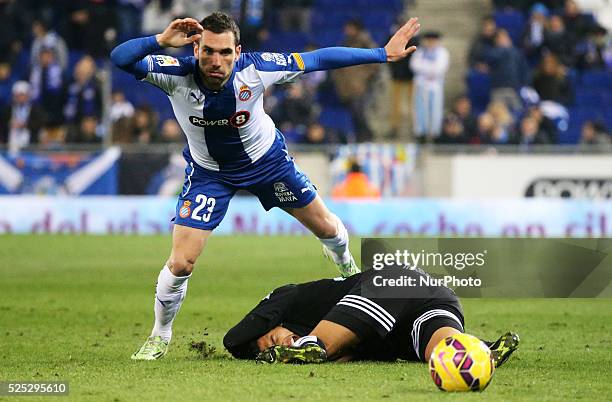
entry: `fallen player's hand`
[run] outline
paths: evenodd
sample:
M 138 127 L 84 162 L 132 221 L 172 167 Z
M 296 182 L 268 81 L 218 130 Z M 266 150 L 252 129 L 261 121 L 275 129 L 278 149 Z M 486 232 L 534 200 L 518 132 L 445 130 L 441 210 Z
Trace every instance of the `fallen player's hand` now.
M 184 19 L 177 19 L 171 22 L 167 28 L 160 34 L 156 35 L 156 39 L 161 47 L 172 47 L 179 48 L 199 41 L 201 37 L 202 27 L 198 21 L 192 18 L 186 18 Z
M 420 24 L 418 22 L 418 18 L 411 18 L 408 22 L 401 27 L 392 37 L 388 42 L 384 48 L 387 55 L 387 62 L 394 62 L 402 59 L 416 50 L 416 46 L 411 46 L 407 49 L 406 46 L 410 40 L 417 34 L 420 28 Z

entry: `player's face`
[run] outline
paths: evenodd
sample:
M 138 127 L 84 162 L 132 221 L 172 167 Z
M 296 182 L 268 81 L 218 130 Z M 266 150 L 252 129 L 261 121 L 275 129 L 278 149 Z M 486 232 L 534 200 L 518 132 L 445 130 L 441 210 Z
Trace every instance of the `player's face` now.
M 296 338 L 300 338 L 296 334 L 289 330 L 281 326 L 277 326 L 261 337 L 257 340 L 257 344 L 260 350 L 263 351 L 268 348 L 277 345 L 291 346 Z
M 194 44 L 194 55 L 198 60 L 203 80 L 204 85 L 208 88 L 215 90 L 221 89 L 230 77 L 235 64 L 240 54 L 241 49 L 240 45 L 235 46 L 234 37 L 233 33 L 229 31 L 217 34 L 207 30 L 203 30 L 199 43 Z

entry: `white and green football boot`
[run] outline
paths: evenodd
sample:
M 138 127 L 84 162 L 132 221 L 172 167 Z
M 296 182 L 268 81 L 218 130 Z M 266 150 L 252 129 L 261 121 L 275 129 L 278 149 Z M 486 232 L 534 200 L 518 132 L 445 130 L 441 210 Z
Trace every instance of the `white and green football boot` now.
M 150 336 L 136 353 L 134 353 L 131 357 L 132 360 L 156 360 L 161 358 L 167 353 L 169 342 L 164 340 L 159 336 Z
M 317 344 L 309 344 L 300 347 L 279 345 L 271 347 L 258 354 L 256 358 L 256 363 L 273 364 L 285 363 L 286 364 L 319 364 L 327 362 L 327 355 L 325 349 L 321 346 Z
M 340 273 L 342 277 L 346 278 L 361 272 L 360 268 L 357 265 L 351 253 L 350 261 L 344 264 L 340 263 L 335 263 L 333 258 L 332 253 L 324 244 L 323 247 L 323 255 L 333 263 L 335 264 Z

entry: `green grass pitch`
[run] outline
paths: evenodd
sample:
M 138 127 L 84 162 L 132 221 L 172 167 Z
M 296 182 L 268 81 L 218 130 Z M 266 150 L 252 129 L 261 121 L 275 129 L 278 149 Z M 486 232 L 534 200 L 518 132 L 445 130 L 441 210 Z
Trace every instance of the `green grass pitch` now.
M 481 394 L 445 394 L 435 389 L 425 365 L 412 363 L 355 363 L 312 366 L 262 366 L 232 359 L 223 349 L 222 338 L 225 332 L 274 287 L 284 284 L 334 276 L 335 270 L 322 258 L 318 241 L 309 237 L 212 237 L 189 284 L 188 295 L 174 326 L 174 337 L 168 357 L 156 362 L 132 362 L 129 357 L 145 339 L 151 328 L 154 285 L 159 271 L 169 252 L 170 237 L 0 236 L 0 380 L 70 381 L 70 400 L 136 401 L 263 400 L 381 400 L 529 400 L 537 401 L 579 400 L 590 401 L 612 398 L 612 299 L 558 299 L 550 300 L 474 299 L 464 300 L 467 331 L 491 339 L 508 328 L 518 331 L 522 339 L 521 349 L 506 365 L 497 371 L 488 389 Z M 205 357 L 189 349 L 191 341 L 205 341 L 217 349 Z

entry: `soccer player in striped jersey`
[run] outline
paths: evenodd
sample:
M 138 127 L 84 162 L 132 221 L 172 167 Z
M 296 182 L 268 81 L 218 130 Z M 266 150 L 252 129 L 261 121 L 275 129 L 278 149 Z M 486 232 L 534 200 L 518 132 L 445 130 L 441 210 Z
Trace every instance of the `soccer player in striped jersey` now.
M 416 48 L 405 46 L 420 28 L 417 19 L 411 19 L 393 36 L 384 48 L 360 49 L 342 47 L 326 48 L 304 53 L 243 53 L 240 44 L 240 32 L 235 22 L 225 14 L 214 13 L 200 21 L 190 18 L 174 20 L 161 34 L 127 41 L 115 48 L 110 56 L 114 63 L 140 80 L 153 84 L 167 94 L 178 122 L 186 135 L 188 144 L 183 153 L 187 163 L 184 186 L 177 203 L 171 255 L 158 276 L 155 303 L 155 323 L 150 337 L 132 358 L 139 360 L 154 360 L 165 355 L 172 335 L 172 323 L 186 294 L 188 278 L 211 233 L 223 219 L 231 199 L 238 190 L 246 190 L 257 196 L 265 210 L 280 207 L 299 221 L 321 240 L 325 252 L 338 267 L 343 277 L 360 272 L 348 248 L 349 239 L 347 230 L 339 219 L 329 211 L 306 175 L 300 171 L 287 151 L 282 135 L 263 108 L 263 93 L 270 85 L 289 82 L 305 73 L 362 64 L 392 62 L 404 58 Z M 158 54 L 163 48 L 178 47 L 193 45 L 194 56 L 178 58 Z
M 235 358 L 252 359 L 268 363 L 322 363 L 328 361 L 364 360 L 393 361 L 399 359 L 411 361 L 427 361 L 435 345 L 443 339 L 456 333 L 464 332 L 464 318 L 460 302 L 452 290 L 443 286 L 423 286 L 407 288 L 379 287 L 380 277 L 387 279 L 414 278 L 414 283 L 420 283 L 420 277 L 428 274 L 420 270 L 370 270 L 345 278 L 327 279 L 295 285 L 287 285 L 276 289 L 267 296 L 235 326 L 224 337 L 224 346 Z M 502 365 L 518 347 L 519 336 L 509 331 L 494 342 L 485 342 L 492 352 L 496 366 Z

